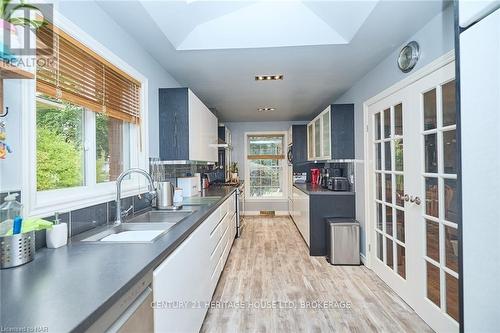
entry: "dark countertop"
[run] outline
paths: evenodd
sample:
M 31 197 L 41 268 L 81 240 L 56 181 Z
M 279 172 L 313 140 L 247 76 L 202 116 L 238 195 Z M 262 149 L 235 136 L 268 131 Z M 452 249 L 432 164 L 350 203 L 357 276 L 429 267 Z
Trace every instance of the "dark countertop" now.
M 237 187 L 210 187 L 202 195 L 206 197 L 221 196 L 220 200 L 204 206 L 173 227 L 164 235 L 153 243 L 131 244 L 87 244 L 80 242 L 74 242 L 58 249 L 42 249 L 36 253 L 35 260 L 23 266 L 0 271 L 0 327 L 5 330 L 10 327 L 45 328 L 50 332 L 84 331 L 140 279 L 157 266 L 170 254 L 226 199 L 235 191 Z
M 320 185 L 313 185 L 310 183 L 298 184 L 294 183 L 294 186 L 306 194 L 311 195 L 355 195 L 355 192 L 349 191 L 331 191 L 327 189 L 322 188 Z

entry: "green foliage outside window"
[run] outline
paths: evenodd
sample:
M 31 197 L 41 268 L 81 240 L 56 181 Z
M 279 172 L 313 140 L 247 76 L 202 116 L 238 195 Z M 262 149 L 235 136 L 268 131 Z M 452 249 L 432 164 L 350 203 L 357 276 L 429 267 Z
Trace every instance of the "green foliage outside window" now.
M 83 121 L 84 109 L 67 103 L 62 103 L 60 108 L 57 104 L 46 103 L 48 104 L 38 102 L 37 105 L 37 190 L 39 191 L 80 186 L 84 184 L 83 132 L 82 130 L 84 125 Z

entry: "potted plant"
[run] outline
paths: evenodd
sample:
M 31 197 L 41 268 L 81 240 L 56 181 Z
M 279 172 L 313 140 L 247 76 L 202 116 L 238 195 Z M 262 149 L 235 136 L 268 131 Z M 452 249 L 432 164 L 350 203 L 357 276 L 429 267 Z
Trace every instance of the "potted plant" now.
M 239 181 L 238 174 L 239 169 L 238 168 L 238 163 L 236 162 L 231 162 L 229 170 L 231 174 L 231 182 L 237 182 Z
M 18 38 L 17 28 L 22 28 L 29 27 L 33 29 L 38 29 L 46 23 L 43 17 L 42 11 L 36 6 L 26 3 L 22 0 L 19 2 L 14 2 L 11 0 L 0 0 L 0 26 L 1 30 L 0 37 L 0 59 L 10 60 L 16 57 L 10 53 L 9 46 L 17 46 L 20 44 Z M 25 9 L 36 11 L 40 18 L 33 19 L 14 15 L 16 11 L 27 10 Z M 6 41 L 3 40 L 4 36 L 4 31 L 8 31 L 10 35 L 10 45 L 6 45 Z

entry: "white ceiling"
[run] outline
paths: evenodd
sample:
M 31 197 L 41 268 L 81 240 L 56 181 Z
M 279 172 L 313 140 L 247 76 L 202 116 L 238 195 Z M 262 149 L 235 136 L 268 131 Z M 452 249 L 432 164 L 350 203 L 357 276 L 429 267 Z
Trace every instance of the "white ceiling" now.
M 124 29 L 138 40 L 147 51 L 181 84 L 191 88 L 210 108 L 216 108 L 219 118 L 224 121 L 251 121 L 308 120 L 333 101 L 444 8 L 442 1 L 297 1 L 127 1 L 98 1 L 99 5 Z M 284 74 L 284 81 L 256 82 L 253 77 L 258 74 Z M 257 112 L 258 107 L 275 107 L 275 112 Z

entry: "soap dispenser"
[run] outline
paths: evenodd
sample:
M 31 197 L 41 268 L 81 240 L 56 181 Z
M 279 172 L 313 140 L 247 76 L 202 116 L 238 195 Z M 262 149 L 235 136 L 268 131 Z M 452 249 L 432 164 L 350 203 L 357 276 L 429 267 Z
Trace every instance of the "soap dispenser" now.
M 46 231 L 46 240 L 47 248 L 53 248 L 53 249 L 61 247 L 67 244 L 68 236 L 68 229 L 66 223 L 60 223 L 59 217 L 59 213 L 55 212 L 55 219 L 54 224 L 52 228 Z

